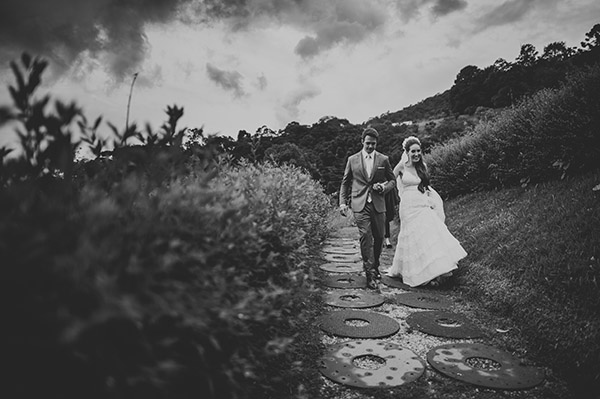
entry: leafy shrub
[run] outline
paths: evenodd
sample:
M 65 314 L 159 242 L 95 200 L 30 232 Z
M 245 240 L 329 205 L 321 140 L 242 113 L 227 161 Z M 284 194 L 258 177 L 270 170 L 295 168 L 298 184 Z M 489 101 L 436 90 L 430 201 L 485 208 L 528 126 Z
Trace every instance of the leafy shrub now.
M 600 65 L 573 74 L 561 88 L 556 90 L 545 89 L 524 100 L 517 106 L 506 110 L 493 119 L 481 123 L 470 133 L 432 150 L 427 160 L 432 170 L 433 184 L 447 196 L 533 183 L 557 179 L 595 169 L 600 166 L 600 133 L 597 127 L 600 123 Z
M 13 96 L 22 113 L 3 106 L 1 120 L 17 119 L 24 127 L 23 155 L 9 167 L 2 169 L 0 228 L 0 289 L 7 304 L 4 359 L 11 367 L 3 391 L 11 397 L 101 398 L 112 397 L 143 398 L 203 398 L 303 397 L 302 381 L 297 377 L 311 366 L 304 365 L 298 354 L 318 340 L 304 337 L 309 316 L 320 300 L 310 281 L 311 250 L 327 235 L 328 199 L 318 184 L 297 167 L 242 164 L 234 168 L 209 147 L 197 143 L 181 148 L 183 131 L 175 128 L 183 109 L 169 108 L 169 122 L 163 126 L 164 135 L 148 136 L 144 146 L 124 146 L 137 129 L 115 132 L 120 145 L 107 156 L 88 162 L 73 164 L 74 128 L 90 134 L 88 142 L 100 156 L 104 145 L 95 134 L 100 118 L 89 128 L 82 112 L 62 112 L 46 118 L 45 105 L 32 98 L 39 80 L 37 76 L 31 86 L 22 78 Z M 57 140 L 50 129 L 57 126 L 66 153 L 49 151 Z M 32 62 L 28 57 L 22 61 L 29 69 Z
M 8 360 L 16 365 L 10 378 L 16 391 L 25 397 L 41 389 L 59 397 L 252 397 L 260 393 L 264 398 L 284 388 L 293 390 L 284 375 L 297 369 L 291 352 L 295 335 L 306 320 L 302 312 L 313 292 L 306 265 L 308 253 L 328 233 L 324 215 L 329 203 L 318 184 L 293 167 L 277 168 L 267 165 L 245 165 L 236 169 L 226 167 L 216 175 L 203 171 L 175 178 L 160 188 L 148 183 L 148 178 L 134 174 L 113 184 L 109 195 L 103 187 L 90 180 L 70 202 L 29 184 L 14 186 L 1 192 L 0 201 L 6 211 L 0 220 L 2 258 L 13 260 L 3 264 L 2 291 L 9 294 L 13 308 L 9 315 L 11 351 Z

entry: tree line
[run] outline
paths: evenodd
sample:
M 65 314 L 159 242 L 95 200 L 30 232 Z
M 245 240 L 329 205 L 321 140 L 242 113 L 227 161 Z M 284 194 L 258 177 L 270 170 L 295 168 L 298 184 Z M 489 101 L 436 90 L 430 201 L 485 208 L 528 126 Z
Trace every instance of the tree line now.
M 360 133 L 368 124 L 380 132 L 378 150 L 389 155 L 393 164 L 399 160 L 402 152 L 401 143 L 410 134 L 420 135 L 426 153 L 434 146 L 468 133 L 480 120 L 494 117 L 498 110 L 518 104 L 522 99 L 544 88 L 558 88 L 566 79 L 568 75 L 600 61 L 600 24 L 596 24 L 586 35 L 579 48 L 567 47 L 564 41 L 550 43 L 545 46 L 541 55 L 532 44 L 522 44 L 520 54 L 513 63 L 501 58 L 483 69 L 473 65 L 466 66 L 460 70 L 451 88 L 396 112 L 387 112 L 360 124 L 352 124 L 348 120 L 326 115 L 310 126 L 293 121 L 277 132 L 263 125 L 253 135 L 243 130 L 239 132 L 236 139 L 226 136 L 209 136 L 202 139 L 237 159 L 246 159 L 291 164 L 305 168 L 316 179 L 322 183 L 327 193 L 332 194 L 338 190 L 346 158 L 360 149 Z

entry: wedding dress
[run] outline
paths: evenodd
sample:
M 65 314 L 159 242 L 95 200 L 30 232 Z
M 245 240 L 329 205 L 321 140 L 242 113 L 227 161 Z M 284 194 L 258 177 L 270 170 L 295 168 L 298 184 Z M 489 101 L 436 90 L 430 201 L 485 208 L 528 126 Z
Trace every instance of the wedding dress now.
M 399 215 L 400 219 L 400 229 L 392 265 L 387 274 L 392 277 L 402 277 L 403 282 L 412 287 L 424 284 L 439 276 L 447 273 L 457 268 L 458 261 L 468 255 L 458 241 L 449 231 L 444 222 L 443 204 L 438 194 L 432 189 L 423 193 L 418 190 L 418 186 L 421 181 L 414 168 L 406 167 L 403 172 L 397 179 L 397 186 L 400 197 Z

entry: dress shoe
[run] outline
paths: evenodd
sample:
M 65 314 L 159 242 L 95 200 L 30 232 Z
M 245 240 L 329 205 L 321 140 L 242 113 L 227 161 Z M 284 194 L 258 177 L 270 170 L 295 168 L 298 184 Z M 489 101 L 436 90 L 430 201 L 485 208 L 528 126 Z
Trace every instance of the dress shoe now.
M 374 279 L 380 280 L 381 279 L 381 275 L 378 269 L 379 268 L 375 268 L 373 273 Z
M 375 279 L 368 277 L 367 278 L 367 288 L 371 289 L 376 290 L 379 288 L 377 281 Z
M 387 248 L 392 248 L 392 245 L 389 239 L 389 238 L 386 237 L 384 242 L 384 246 Z

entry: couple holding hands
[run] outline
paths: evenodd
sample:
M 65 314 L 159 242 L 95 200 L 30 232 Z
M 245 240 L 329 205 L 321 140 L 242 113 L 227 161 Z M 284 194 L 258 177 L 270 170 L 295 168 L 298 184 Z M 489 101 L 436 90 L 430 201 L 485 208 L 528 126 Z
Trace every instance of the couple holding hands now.
M 411 136 L 404 140 L 403 145 L 404 152 L 400 161 L 393 170 L 387 156 L 375 151 L 379 135 L 375 129 L 368 127 L 362 133 L 362 150 L 348 158 L 341 185 L 339 200 L 341 214 L 347 216 L 352 210 L 359 231 L 361 256 L 367 280 L 367 286 L 372 289 L 378 289 L 377 281 L 380 277 L 379 260 L 383 245 L 386 216 L 385 194 L 397 188 L 400 199 L 399 213 L 401 225 L 392 266 L 386 271 L 390 277 L 401 277 L 404 283 L 412 287 L 427 284 L 438 285 L 441 278 L 451 275 L 459 260 L 468 255 L 458 241 L 454 238 L 445 225 L 442 200 L 430 185 L 430 177 L 422 157 L 421 144 L 418 138 Z

